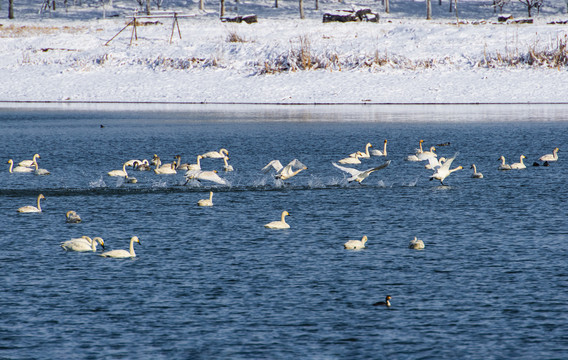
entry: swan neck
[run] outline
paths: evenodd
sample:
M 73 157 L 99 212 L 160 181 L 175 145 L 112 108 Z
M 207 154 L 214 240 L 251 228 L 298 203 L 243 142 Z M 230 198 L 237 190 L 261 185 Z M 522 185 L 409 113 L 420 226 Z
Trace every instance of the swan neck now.
M 387 154 L 387 143 L 385 140 L 383 148 L 383 155 L 386 156 Z
M 285 219 L 286 213 L 282 213 L 281 217 L 281 221 L 284 223 L 285 223 Z
M 134 238 L 132 238 L 130 242 L 130 246 L 129 251 L 131 256 L 135 256 L 134 247 Z
M 40 201 L 41 200 L 41 196 L 38 196 L 37 201 L 37 206 L 38 210 L 42 211 L 41 210 Z

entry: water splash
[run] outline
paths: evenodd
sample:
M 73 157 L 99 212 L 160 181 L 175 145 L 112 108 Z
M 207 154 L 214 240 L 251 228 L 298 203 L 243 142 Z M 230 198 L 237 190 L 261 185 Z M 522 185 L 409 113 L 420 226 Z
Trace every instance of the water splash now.
M 104 181 L 102 175 L 99 179 L 89 182 L 89 187 L 92 188 L 102 188 L 107 187 L 106 183 Z

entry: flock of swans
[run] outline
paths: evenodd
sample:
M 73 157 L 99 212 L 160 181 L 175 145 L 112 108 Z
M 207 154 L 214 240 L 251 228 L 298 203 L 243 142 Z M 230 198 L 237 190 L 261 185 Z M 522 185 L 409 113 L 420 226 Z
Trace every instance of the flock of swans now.
M 133 159 L 123 163 L 122 169 L 109 171 L 107 175 L 111 177 L 122 177 L 128 182 L 133 183 L 137 182 L 136 178 L 129 175 L 126 168 L 130 167 L 137 171 L 151 171 L 159 175 L 177 174 L 178 171 L 183 171 L 186 180 L 185 184 L 191 181 L 209 181 L 222 185 L 230 185 L 227 181 L 219 176 L 217 170 L 202 170 L 201 165 L 201 159 L 222 159 L 224 163 L 223 170 L 229 172 L 235 169 L 228 163 L 229 157 L 229 151 L 223 148 L 217 151 L 211 151 L 198 155 L 194 164 L 182 163 L 180 155 L 176 155 L 173 162 L 164 164 L 158 155 L 154 154 L 152 161 Z M 336 168 L 348 174 L 347 181 L 360 183 L 376 171 L 387 168 L 392 160 L 387 160 L 381 165 L 362 170 L 337 164 L 357 165 L 362 163 L 361 159 L 367 159 L 373 156 L 387 157 L 387 140 L 383 141 L 383 150 L 370 150 L 373 144 L 367 143 L 364 151 L 357 151 L 331 164 Z M 455 171 L 462 170 L 464 166 L 451 167 L 459 153 L 455 153 L 451 158 L 438 157 L 435 145 L 426 150 L 422 149 L 424 140 L 419 140 L 419 146 L 414 153 L 406 157 L 406 161 L 427 162 L 424 167 L 433 172 L 429 180 L 438 180 L 443 186 L 445 179 Z M 278 160 L 272 160 L 260 170 L 264 173 L 272 172 L 275 179 L 284 180 L 290 179 L 308 168 L 296 158 L 285 166 Z M 82 236 L 61 243 L 61 247 L 68 251 L 95 251 L 98 243 L 104 250 L 104 240 L 99 237 Z M 50 175 L 49 171 L 39 168 L 38 164 L 39 154 L 35 154 L 31 160 L 23 160 L 14 167 L 13 158 L 8 161 L 10 173 L 33 173 L 37 175 Z M 121 258 L 136 257 L 133 246 L 135 242 L 140 244 L 140 239 L 136 236 L 132 236 L 129 250 L 114 250 L 101 253 L 102 257 Z M 527 165 L 523 161 L 527 157 L 521 154 L 518 163 L 507 164 L 504 155 L 499 158 L 500 164 L 497 170 L 518 170 L 525 169 Z M 289 229 L 290 225 L 286 222 L 285 217 L 291 215 L 286 211 L 282 211 L 280 220 L 268 223 L 263 226 L 272 229 Z M 45 198 L 43 194 L 38 194 L 36 206 L 23 206 L 16 210 L 21 213 L 42 213 L 41 200 Z M 364 249 L 368 238 L 364 235 L 361 240 L 349 240 L 344 244 L 344 248 L 350 250 L 357 250 Z M 546 154 L 537 159 L 547 166 L 552 162 L 557 161 L 559 149 L 557 146 L 550 154 Z M 66 213 L 66 222 L 71 223 L 79 223 L 83 220 L 75 211 L 71 210 Z M 415 238 L 409 242 L 409 248 L 419 250 L 424 249 L 424 241 Z M 213 206 L 213 192 L 209 191 L 209 199 L 202 199 L 197 202 L 197 206 Z M 483 174 L 477 170 L 476 164 L 471 164 L 472 178 L 483 179 Z M 536 161 L 533 166 L 540 166 Z

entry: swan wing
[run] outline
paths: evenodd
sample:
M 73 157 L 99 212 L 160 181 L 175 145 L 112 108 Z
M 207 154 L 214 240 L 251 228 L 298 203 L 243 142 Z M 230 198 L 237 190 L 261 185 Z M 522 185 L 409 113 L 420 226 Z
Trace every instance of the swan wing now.
M 362 173 L 362 171 L 352 168 L 342 166 L 332 162 L 332 165 L 341 170 L 348 173 L 353 176 L 357 176 Z
M 436 157 L 428 157 L 427 159 L 429 163 L 430 168 L 434 170 L 436 167 L 441 166 L 440 163 Z
M 214 172 L 210 171 L 205 171 L 201 172 L 197 177 L 197 179 L 202 180 L 206 180 L 214 182 L 223 185 L 229 185 L 228 181 L 222 178 Z
M 365 174 L 369 174 L 375 171 L 377 171 L 385 168 L 389 166 L 391 162 L 391 160 L 389 160 L 387 161 L 381 165 L 373 168 L 368 169 L 362 172 Z
M 439 169 L 442 170 L 448 171 L 452 163 L 455 159 L 458 156 L 459 152 L 456 152 L 453 157 L 452 157 L 448 159 L 441 165 Z
M 265 173 L 266 173 L 273 169 L 277 171 L 278 172 L 283 169 L 283 166 L 279 160 L 272 160 L 265 166 L 260 170 Z

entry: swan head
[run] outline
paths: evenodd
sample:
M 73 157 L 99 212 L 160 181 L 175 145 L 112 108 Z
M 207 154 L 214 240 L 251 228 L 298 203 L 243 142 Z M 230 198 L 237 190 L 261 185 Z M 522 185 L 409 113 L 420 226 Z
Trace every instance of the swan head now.
M 13 164 L 13 159 L 9 159 L 7 163 L 10 164 L 14 165 Z
M 454 170 L 459 170 L 463 169 L 463 166 L 459 166 Z
M 289 211 L 283 211 L 282 214 L 284 216 L 289 216 L 291 215 L 287 212 Z
M 497 160 L 500 161 L 505 161 L 505 157 L 503 156 L 499 156 L 501 157 Z
M 220 149 L 219 153 L 224 154 L 226 156 L 230 155 L 229 154 L 229 151 L 227 149 L 221 148 L 223 149 Z
M 527 157 L 523 155 L 520 156 L 521 159 L 525 159 Z
M 387 139 L 385 139 L 384 142 L 385 145 L 387 143 Z
M 136 236 L 133 236 L 131 239 L 132 242 L 136 242 L 140 244 L 141 244 L 141 243 L 140 239 Z
M 367 147 L 373 147 L 371 143 L 367 143 L 366 146 Z
M 419 142 L 419 143 L 423 143 L 425 141 L 421 139 Z
M 92 239 L 92 241 L 96 241 L 100 244 L 103 249 L 104 249 L 105 245 L 104 247 L 104 240 L 100 237 L 96 237 Z
M 434 147 L 433 145 L 430 149 L 431 153 L 432 152 L 436 151 L 435 145 Z
M 42 199 L 46 199 L 45 198 L 43 194 L 39 194 L 38 199 L 38 200 Z

